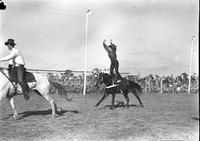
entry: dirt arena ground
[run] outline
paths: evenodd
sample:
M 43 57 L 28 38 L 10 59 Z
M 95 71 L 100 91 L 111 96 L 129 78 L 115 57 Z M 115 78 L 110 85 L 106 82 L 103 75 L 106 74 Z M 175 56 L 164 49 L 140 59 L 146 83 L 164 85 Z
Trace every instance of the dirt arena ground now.
M 66 101 L 54 95 L 54 98 L 59 108 L 62 107 L 62 114 L 57 118 L 52 118 L 51 115 L 50 105 L 45 100 L 38 96 L 33 94 L 29 101 L 24 100 L 22 96 L 15 97 L 17 109 L 22 119 L 15 121 L 11 118 L 12 114 L 12 110 L 7 100 L 3 99 L 0 104 L 0 141 L 65 141 L 63 140 L 72 141 L 99 141 L 103 140 L 110 141 L 116 140 L 121 141 L 130 141 L 134 140 L 149 141 L 172 140 L 195 141 L 199 140 L 199 93 L 192 94 L 188 95 L 187 93 L 181 94 L 156 94 L 145 94 L 140 97 L 144 105 L 144 109 L 140 107 L 138 102 L 133 95 L 129 94 L 131 107 L 127 109 L 122 105 L 125 100 L 121 95 L 117 95 L 115 104 L 116 108 L 110 111 L 109 107 L 111 103 L 111 96 L 108 96 L 106 100 L 102 102 L 98 108 L 94 107 L 103 94 L 91 94 L 84 96 L 80 94 L 70 94 L 74 99 L 70 102 Z

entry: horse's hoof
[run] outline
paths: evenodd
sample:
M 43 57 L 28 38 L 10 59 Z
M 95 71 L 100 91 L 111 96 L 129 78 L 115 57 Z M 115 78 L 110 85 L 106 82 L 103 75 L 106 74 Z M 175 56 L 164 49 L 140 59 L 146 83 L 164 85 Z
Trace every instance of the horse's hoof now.
M 63 111 L 61 107 L 58 107 L 57 110 L 58 112 L 62 112 Z
M 53 118 L 57 118 L 59 116 L 57 114 L 53 114 L 52 116 Z
M 18 116 L 12 116 L 12 119 L 15 120 L 19 120 L 21 118 Z
M 13 116 L 12 118 L 13 120 L 17 120 L 17 118 Z

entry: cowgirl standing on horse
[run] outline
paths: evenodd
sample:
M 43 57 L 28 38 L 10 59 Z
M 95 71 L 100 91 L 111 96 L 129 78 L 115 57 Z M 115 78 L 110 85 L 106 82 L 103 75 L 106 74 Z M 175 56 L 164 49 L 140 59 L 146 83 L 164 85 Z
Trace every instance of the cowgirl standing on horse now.
M 116 51 L 117 49 L 116 44 L 115 46 L 112 42 L 112 40 L 110 40 L 110 44 L 108 47 L 106 44 L 106 40 L 104 40 L 103 43 L 103 45 L 108 54 L 109 57 L 111 62 L 110 67 L 110 74 L 113 79 L 114 83 L 113 86 L 120 83 L 121 81 L 121 76 L 118 70 L 119 68 L 119 63 L 117 59 L 117 56 Z M 113 71 L 114 71 L 115 68 L 116 76 L 117 78 L 116 79 L 115 81 L 115 76 Z

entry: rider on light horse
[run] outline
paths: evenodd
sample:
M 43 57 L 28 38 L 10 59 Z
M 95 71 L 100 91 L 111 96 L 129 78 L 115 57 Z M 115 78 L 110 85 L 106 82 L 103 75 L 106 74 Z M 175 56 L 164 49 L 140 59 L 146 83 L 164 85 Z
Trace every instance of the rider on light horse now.
M 28 85 L 24 80 L 26 69 L 24 66 L 25 66 L 25 62 L 23 57 L 20 51 L 17 49 L 15 47 L 16 44 L 15 44 L 13 39 L 8 39 L 6 43 L 5 41 L 5 44 L 8 48 L 10 52 L 11 53 L 7 56 L 0 59 L 0 63 L 2 61 L 9 61 L 8 71 L 9 70 L 10 72 L 13 68 L 14 69 L 16 70 L 18 83 L 19 83 L 22 89 L 22 92 L 25 100 L 28 100 L 29 98 L 29 94 L 28 96 L 29 89 Z

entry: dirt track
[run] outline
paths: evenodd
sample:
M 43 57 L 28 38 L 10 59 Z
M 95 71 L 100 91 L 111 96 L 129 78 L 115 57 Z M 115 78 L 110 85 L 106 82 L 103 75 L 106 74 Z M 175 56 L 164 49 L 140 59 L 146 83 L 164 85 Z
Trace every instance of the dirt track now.
M 85 96 L 74 94 L 73 101 L 68 102 L 63 99 L 54 96 L 57 105 L 63 109 L 62 115 L 55 119 L 52 118 L 50 114 L 50 105 L 45 100 L 38 96 L 33 95 L 29 101 L 25 101 L 21 96 L 15 97 L 16 101 L 15 102 L 22 119 L 15 121 L 11 119 L 12 113 L 11 107 L 6 99 L 3 99 L 0 104 L 0 141 L 18 141 L 16 140 L 25 141 L 41 141 L 46 140 L 44 141 L 81 140 L 107 140 L 161 140 L 177 140 L 194 141 L 199 139 L 199 93 L 189 95 L 185 93 L 186 94 L 146 94 L 141 97 L 145 108 L 140 107 L 138 102 L 134 96 L 130 94 L 130 102 L 131 106 L 128 109 L 121 105 L 126 100 L 120 95 L 116 95 L 116 107 L 113 111 L 109 109 L 111 101 L 111 97 L 107 97 L 107 99 L 101 103 L 98 108 L 94 107 L 102 95 L 100 94 L 92 94 Z

